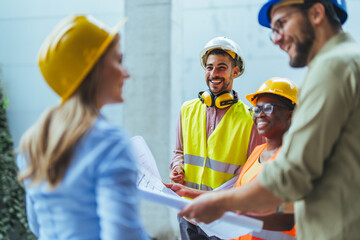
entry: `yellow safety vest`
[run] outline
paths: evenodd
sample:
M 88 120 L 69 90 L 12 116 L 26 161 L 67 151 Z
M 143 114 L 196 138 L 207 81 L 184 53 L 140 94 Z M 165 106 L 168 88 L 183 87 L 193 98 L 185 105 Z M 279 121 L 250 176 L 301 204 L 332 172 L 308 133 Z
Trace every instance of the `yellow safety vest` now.
M 187 186 L 197 189 L 206 190 L 213 190 L 234 177 L 239 174 L 239 168 L 246 162 L 247 156 L 248 145 L 252 127 L 253 121 L 248 111 L 248 107 L 241 101 L 232 105 L 228 110 L 212 134 L 206 140 L 206 105 L 201 103 L 200 99 L 194 99 L 184 103 L 181 110 L 181 120 L 183 143 L 185 180 Z

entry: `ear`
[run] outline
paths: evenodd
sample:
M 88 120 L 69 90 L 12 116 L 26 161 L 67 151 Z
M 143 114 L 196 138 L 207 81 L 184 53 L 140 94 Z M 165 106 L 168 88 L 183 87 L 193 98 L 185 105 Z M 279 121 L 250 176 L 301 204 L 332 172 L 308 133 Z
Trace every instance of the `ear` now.
M 288 126 L 290 126 L 292 118 L 293 110 L 289 110 L 287 113 L 286 119 L 288 124 Z
M 239 67 L 237 66 L 236 65 L 233 69 L 233 77 L 235 78 L 238 74 L 240 71 Z
M 321 3 L 315 3 L 308 11 L 308 18 L 311 23 L 315 26 L 319 25 L 323 22 L 326 17 L 326 11 L 324 5 Z

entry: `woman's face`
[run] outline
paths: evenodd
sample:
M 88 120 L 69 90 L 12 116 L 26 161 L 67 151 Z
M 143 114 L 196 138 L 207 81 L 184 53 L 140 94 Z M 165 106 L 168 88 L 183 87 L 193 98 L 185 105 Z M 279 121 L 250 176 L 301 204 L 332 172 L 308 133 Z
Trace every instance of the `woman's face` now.
M 263 97 L 259 96 L 261 97 L 257 101 L 257 106 L 263 106 L 268 103 L 273 104 L 273 111 L 268 115 L 261 111 L 259 115 L 253 118 L 255 124 L 260 135 L 269 139 L 274 138 L 282 137 L 284 133 L 288 130 L 291 120 L 292 111 L 287 108 L 284 103 L 277 99 L 270 97 Z
M 129 78 L 130 76 L 125 68 L 122 63 L 123 57 L 120 47 L 119 41 L 114 44 L 108 50 L 105 55 L 102 64 L 100 68 L 99 79 L 97 94 L 97 104 L 99 108 L 106 104 L 116 103 L 120 103 L 124 101 L 122 92 L 123 86 L 125 79 Z

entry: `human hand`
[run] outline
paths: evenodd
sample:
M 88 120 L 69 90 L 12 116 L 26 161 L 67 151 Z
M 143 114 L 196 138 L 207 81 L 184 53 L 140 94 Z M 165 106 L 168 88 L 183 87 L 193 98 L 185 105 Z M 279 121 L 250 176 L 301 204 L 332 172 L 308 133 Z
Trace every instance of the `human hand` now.
M 176 183 L 168 184 L 164 183 L 164 185 L 172 190 L 177 194 L 182 197 L 186 197 L 193 198 L 192 194 L 191 194 L 193 189 L 189 187 Z
M 169 176 L 169 177 L 171 181 L 171 182 L 175 183 L 179 183 L 180 184 L 185 185 L 185 181 L 184 180 L 185 174 L 183 170 L 180 166 L 175 166 L 177 167 L 174 167 Z
M 195 199 L 192 203 L 184 207 L 179 213 L 179 217 L 185 217 L 188 219 L 193 219 L 199 222 L 203 222 L 207 224 L 213 222 L 213 221 L 222 217 L 226 211 L 222 202 L 222 194 L 218 192 L 212 192 L 203 194 Z

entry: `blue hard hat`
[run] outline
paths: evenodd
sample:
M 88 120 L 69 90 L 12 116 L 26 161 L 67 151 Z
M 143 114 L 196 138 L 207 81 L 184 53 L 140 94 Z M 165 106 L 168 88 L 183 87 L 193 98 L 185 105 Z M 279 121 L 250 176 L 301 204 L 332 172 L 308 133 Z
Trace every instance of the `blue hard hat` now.
M 300 0 L 296 1 L 292 1 L 294 2 L 298 2 L 299 4 L 321 2 L 331 2 L 334 6 L 335 11 L 338 19 L 340 20 L 341 24 L 342 24 L 346 21 L 347 17 L 346 0 Z M 270 28 L 270 11 L 273 6 L 283 1 L 289 1 L 287 0 L 268 0 L 268 2 L 263 5 L 259 12 L 258 19 L 260 25 Z

